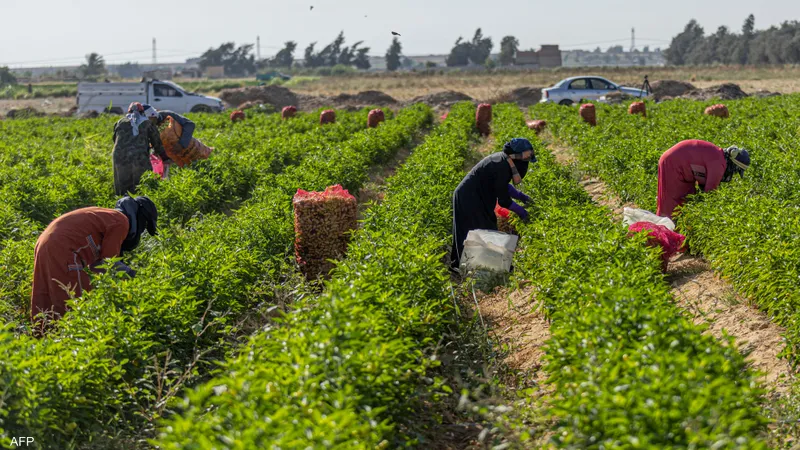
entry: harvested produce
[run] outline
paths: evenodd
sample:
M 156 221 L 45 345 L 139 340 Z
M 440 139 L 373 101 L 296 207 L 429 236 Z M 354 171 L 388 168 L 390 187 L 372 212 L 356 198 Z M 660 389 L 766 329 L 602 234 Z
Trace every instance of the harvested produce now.
M 230 120 L 233 122 L 242 121 L 246 119 L 245 113 L 241 110 L 234 110 L 230 115 Z
M 179 143 L 183 130 L 181 125 L 171 117 L 167 116 L 169 123 L 160 134 L 163 145 L 167 154 L 172 161 L 180 167 L 184 167 L 194 161 L 202 159 L 207 159 L 213 151 L 215 149 L 207 146 L 194 137 L 187 148 L 182 148 Z
M 596 126 L 597 125 L 595 104 L 584 104 L 580 106 L 579 114 L 584 121 L 592 126 Z
M 648 236 L 647 245 L 651 247 L 660 247 L 662 250 L 662 271 L 666 272 L 668 263 L 671 257 L 683 250 L 683 245 L 686 237 L 670 229 L 663 225 L 659 225 L 649 222 L 637 222 L 629 225 L 629 237 L 640 232 L 647 232 Z
M 729 118 L 729 111 L 726 105 L 721 104 L 717 104 L 707 107 L 704 112 L 705 115 L 713 116 L 723 118 Z
M 326 124 L 331 124 L 336 122 L 336 112 L 333 110 L 326 110 L 321 113 L 320 118 L 320 123 L 321 125 Z
M 492 119 L 492 105 L 484 103 L 479 105 L 478 106 L 476 112 L 476 125 L 481 135 L 486 136 L 490 134 L 491 130 L 490 123 Z
M 297 111 L 297 108 L 294 106 L 287 106 L 282 108 L 281 114 L 281 118 L 284 119 L 288 119 L 296 116 Z
M 308 279 L 314 279 L 320 276 L 325 276 L 335 265 L 330 261 L 344 256 L 353 230 L 357 229 L 357 200 L 339 184 L 327 188 L 321 192 L 310 192 L 299 189 L 293 199 L 295 234 L 295 256 L 301 271 Z
M 529 129 L 533 130 L 538 134 L 542 132 L 546 128 L 547 122 L 544 120 L 533 120 L 526 122 L 526 126 L 527 125 Z
M 631 103 L 628 109 L 628 114 L 640 114 L 644 117 L 646 117 L 646 107 L 644 102 L 638 101 L 639 102 L 635 102 Z
M 376 128 L 380 123 L 385 121 L 385 115 L 383 111 L 379 109 L 374 109 L 369 112 L 368 117 L 368 128 Z

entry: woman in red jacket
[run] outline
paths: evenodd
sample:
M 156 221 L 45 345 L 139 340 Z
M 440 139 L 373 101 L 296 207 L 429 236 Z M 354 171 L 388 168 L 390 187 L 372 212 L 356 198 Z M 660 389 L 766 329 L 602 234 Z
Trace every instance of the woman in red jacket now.
M 705 192 L 709 192 L 717 188 L 721 182 L 727 182 L 731 181 L 733 174 L 738 172 L 741 177 L 750 164 L 750 157 L 748 151 L 734 146 L 723 149 L 709 142 L 698 140 L 684 140 L 671 148 L 660 157 L 658 169 L 658 180 L 657 215 L 671 218 L 676 207 L 685 203 L 687 195 L 696 193 L 696 183 Z
M 38 239 L 35 248 L 34 274 L 31 301 L 31 317 L 34 323 L 41 324 L 40 313 L 52 320 L 60 318 L 67 310 L 66 300 L 80 296 L 91 289 L 90 280 L 86 269 L 101 272 L 97 267 L 107 259 L 122 256 L 122 251 L 132 251 L 138 244 L 142 233 L 146 228 L 150 235 L 156 235 L 157 211 L 152 201 L 146 197 L 133 198 L 126 196 L 118 201 L 115 209 L 92 207 L 83 208 L 65 214 L 52 221 Z M 119 261 L 115 266 L 116 270 L 125 272 L 130 276 L 135 276 L 135 272 Z

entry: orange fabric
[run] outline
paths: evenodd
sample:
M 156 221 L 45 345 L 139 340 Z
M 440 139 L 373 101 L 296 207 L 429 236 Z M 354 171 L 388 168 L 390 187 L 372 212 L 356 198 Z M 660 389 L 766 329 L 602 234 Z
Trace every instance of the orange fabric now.
M 195 138 L 192 138 L 190 145 L 186 149 L 182 149 L 179 143 L 183 130 L 181 125 L 170 116 L 166 116 L 169 122 L 168 126 L 161 131 L 160 137 L 168 157 L 180 167 L 183 167 L 193 161 L 200 159 L 207 159 L 214 149 L 207 146 Z
M 116 210 L 96 207 L 89 207 L 76 210 L 63 215 L 51 222 L 38 239 L 35 248 L 34 276 L 31 303 L 31 318 L 42 312 L 52 312 L 56 318 L 62 316 L 66 311 L 66 300 L 70 299 L 70 294 L 62 285 L 66 286 L 77 297 L 91 289 L 89 277 L 83 269 L 93 264 L 108 258 L 120 256 L 122 244 L 129 231 L 129 222 L 125 214 Z

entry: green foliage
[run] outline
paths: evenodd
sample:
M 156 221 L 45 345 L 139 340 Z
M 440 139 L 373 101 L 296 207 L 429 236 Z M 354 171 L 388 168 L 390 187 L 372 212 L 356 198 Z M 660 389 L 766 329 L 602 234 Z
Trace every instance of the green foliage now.
M 500 46 L 501 50 L 499 60 L 500 65 L 506 66 L 515 64 L 516 59 L 516 55 L 519 46 L 519 42 L 517 38 L 509 35 L 504 37 L 501 42 Z
M 394 37 L 390 46 L 385 56 L 387 69 L 389 71 L 395 71 L 401 67 L 402 46 L 398 38 Z
M 223 66 L 227 76 L 244 76 L 252 74 L 256 72 L 255 57 L 251 54 L 254 44 L 245 44 L 236 48 L 234 42 L 228 42 L 215 49 L 211 48 L 202 54 L 198 63 L 199 67 L 204 70 L 209 67 L 216 66 Z
M 764 310 L 778 323 L 786 327 L 787 347 L 784 354 L 796 362 L 800 346 L 800 322 L 796 313 L 800 300 L 800 255 L 795 244 L 800 234 L 800 223 L 796 219 L 800 201 L 800 160 L 797 149 L 800 145 L 800 96 L 793 95 L 763 99 L 752 98 L 726 102 L 732 117 L 726 120 L 701 115 L 707 103 L 676 101 L 647 105 L 647 118 L 628 115 L 624 109 L 598 105 L 599 127 L 585 127 L 569 109 L 538 106 L 532 110 L 547 121 L 553 132 L 573 147 L 588 170 L 600 175 L 616 193 L 624 199 L 652 211 L 656 205 L 658 161 L 662 153 L 683 139 L 705 139 L 723 148 L 735 144 L 750 149 L 753 162 L 743 178 L 735 177 L 733 181 L 708 194 L 697 195 L 681 210 L 678 220 L 692 251 L 702 253 L 729 279 L 739 291 Z
M 450 228 L 450 196 L 463 175 L 462 168 L 474 137 L 474 105 L 462 104 L 455 106 L 445 124 L 433 131 L 389 181 L 385 200 L 367 211 L 363 228 L 355 235 L 346 259 L 335 270 L 323 296 L 297 299 L 293 311 L 278 323 L 253 337 L 247 347 L 220 369 L 218 376 L 189 393 L 181 413 L 166 421 L 157 444 L 162 448 L 260 448 L 270 445 L 283 448 L 329 447 L 334 448 L 395 448 L 403 444 L 399 439 L 392 444 L 395 421 L 406 414 L 419 389 L 437 389 L 436 384 L 426 387 L 423 383 L 427 370 L 439 363 L 429 355 L 453 315 L 448 275 L 440 261 Z
M 358 190 L 370 165 L 388 160 L 397 149 L 408 145 L 419 130 L 433 122 L 430 108 L 420 105 L 405 110 L 376 129 L 366 129 L 366 111 L 341 114 L 338 124 L 306 130 L 306 116 L 281 123 L 277 116 L 261 119 L 281 130 L 276 136 L 261 141 L 233 133 L 224 150 L 261 165 L 261 172 L 250 175 L 253 193 L 230 215 L 213 213 L 189 219 L 185 226 L 177 219 L 161 227 L 158 238 L 146 238 L 130 262 L 139 271 L 135 280 L 124 280 L 108 275 L 93 278 L 93 290 L 71 304 L 72 309 L 43 340 L 35 340 L 24 334 L 14 337 L 8 326 L 0 334 L 0 379 L 5 380 L 0 409 L 0 438 L 5 445 L 10 436 L 31 435 L 45 448 L 65 448 L 135 430 L 146 431 L 168 411 L 184 385 L 207 373 L 229 350 L 240 319 L 257 304 L 271 302 L 274 290 L 293 273 L 293 231 L 291 199 L 298 188 L 314 189 L 340 183 Z M 18 258 L 32 266 L 33 227 L 40 229 L 44 224 L 27 225 L 20 210 L 3 211 L 20 226 L 1 231 L 9 236 L 25 237 L 24 246 L 16 246 L 9 240 L 4 241 L 2 265 L 16 268 Z M 241 175 L 237 166 L 230 175 L 221 166 L 216 174 L 195 168 L 196 174 L 174 186 L 149 187 L 160 210 L 170 215 L 164 204 L 181 198 L 185 188 L 210 178 L 224 181 Z M 51 134 L 52 145 L 67 131 L 79 132 L 96 124 L 91 120 L 66 120 L 64 129 L 44 127 L 33 134 Z M 235 126 L 220 116 L 197 116 L 198 130 Z M 1 145 L 16 144 L 15 133 L 30 134 L 32 121 L 20 130 L 10 127 L 11 137 Z M 2 157 L 15 162 L 24 156 L 0 146 Z M 29 272 L 11 294 L 19 295 L 23 285 L 30 286 Z M 114 204 L 111 192 L 99 204 Z M 8 300 L 4 291 L 0 303 L 2 312 Z M 47 171 L 47 158 L 37 170 Z M 305 136 L 300 141 L 288 129 Z M 108 165 L 108 153 L 98 159 Z M 299 164 L 303 171 L 288 170 Z M 206 163 L 222 155 L 216 152 Z M 25 301 L 24 295 L 12 301 Z
M 17 79 L 10 71 L 8 67 L 4 66 L 0 68 L 0 87 L 4 87 L 8 85 L 13 85 L 17 84 Z
M 465 41 L 460 36 L 446 59 L 447 66 L 465 66 L 471 63 L 478 65 L 484 65 L 489 57 L 493 47 L 492 38 L 483 38 L 482 30 L 478 28 L 473 37 L 472 41 Z
M 522 237 L 521 249 L 515 261 L 517 277 L 531 281 L 536 302 L 541 302 L 551 322 L 551 338 L 546 345 L 546 369 L 552 389 L 544 400 L 558 424 L 551 441 L 560 448 L 766 448 L 758 437 L 766 422 L 760 414 L 761 388 L 731 341 L 718 342 L 684 317 L 673 304 L 668 287 L 660 275 L 658 252 L 645 246 L 643 237 L 627 238 L 625 228 L 609 220 L 606 210 L 594 205 L 570 173 L 536 143 L 538 163 L 529 170 L 523 185 L 534 201 L 530 223 L 516 225 Z M 524 116 L 514 104 L 495 107 L 493 126 L 498 146 L 513 135 L 537 139 L 525 125 Z M 548 126 L 560 127 L 559 121 L 548 118 Z M 609 137 L 609 146 L 616 145 Z
M 370 68 L 369 58 L 367 54 L 370 48 L 368 47 L 361 47 L 362 41 L 357 42 L 349 47 L 345 46 L 345 38 L 342 30 L 335 40 L 318 52 L 315 52 L 316 41 L 309 44 L 304 53 L 304 66 L 310 68 L 333 67 L 339 65 L 347 67 L 354 67 L 365 70 Z
M 693 18 L 682 32 L 673 38 L 670 46 L 666 51 L 667 62 L 674 65 L 691 64 L 695 65 L 708 64 L 750 64 L 754 65 L 771 64 L 797 64 L 800 60 L 800 21 L 787 21 L 778 26 L 759 31 L 755 31 L 755 17 L 751 14 L 744 21 L 741 34 L 730 33 L 727 27 L 721 25 L 715 33 L 705 36 L 703 29 Z

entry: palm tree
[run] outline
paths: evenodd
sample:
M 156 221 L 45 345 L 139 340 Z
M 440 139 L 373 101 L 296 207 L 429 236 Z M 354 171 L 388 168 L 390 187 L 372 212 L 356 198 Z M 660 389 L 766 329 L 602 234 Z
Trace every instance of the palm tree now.
M 97 53 L 92 53 L 86 56 L 86 63 L 80 66 L 80 71 L 84 77 L 92 77 L 102 75 L 106 72 L 105 66 L 105 62 L 103 57 Z

